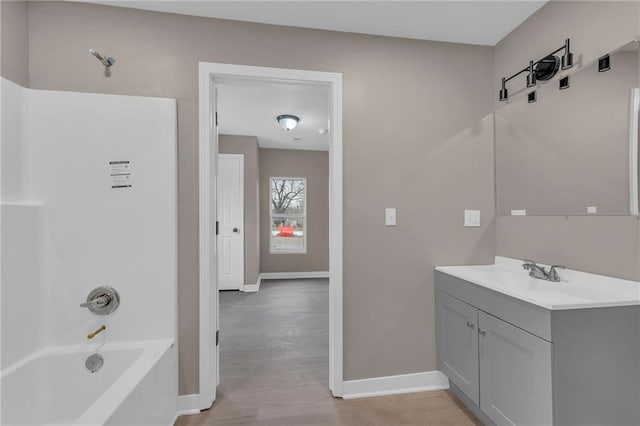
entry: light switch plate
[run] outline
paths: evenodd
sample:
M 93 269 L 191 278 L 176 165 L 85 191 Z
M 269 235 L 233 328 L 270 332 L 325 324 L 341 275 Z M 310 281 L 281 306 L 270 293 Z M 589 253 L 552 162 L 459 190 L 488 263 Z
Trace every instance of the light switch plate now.
M 464 213 L 464 226 L 467 227 L 480 227 L 481 223 L 480 214 L 480 210 L 465 210 Z
M 519 209 L 517 210 L 511 210 L 511 216 L 526 216 L 527 214 L 526 210 L 524 209 Z
M 587 213 L 590 214 L 596 214 L 597 212 L 597 206 L 588 206 L 587 209 Z
M 385 225 L 388 226 L 396 226 L 396 209 L 394 208 L 386 208 L 385 211 Z

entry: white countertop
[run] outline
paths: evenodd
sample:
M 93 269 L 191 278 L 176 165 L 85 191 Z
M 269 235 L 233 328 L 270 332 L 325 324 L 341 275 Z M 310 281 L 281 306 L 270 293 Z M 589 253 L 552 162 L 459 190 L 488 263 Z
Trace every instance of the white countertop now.
M 640 282 L 621 279 L 567 269 L 558 271 L 561 281 L 556 283 L 534 278 L 528 276 L 528 272 L 522 268 L 523 261 L 504 257 L 496 256 L 494 265 L 464 266 L 437 266 L 436 270 L 524 301 L 551 310 L 560 310 L 640 305 Z

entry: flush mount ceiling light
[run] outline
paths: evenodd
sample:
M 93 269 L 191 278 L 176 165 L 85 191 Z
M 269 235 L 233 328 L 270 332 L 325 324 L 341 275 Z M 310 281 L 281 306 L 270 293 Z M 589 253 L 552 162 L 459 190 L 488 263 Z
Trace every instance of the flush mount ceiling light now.
M 289 131 L 293 129 L 297 126 L 300 119 L 297 116 L 288 114 L 283 114 L 278 116 L 277 115 L 276 119 L 281 127 L 286 130 Z

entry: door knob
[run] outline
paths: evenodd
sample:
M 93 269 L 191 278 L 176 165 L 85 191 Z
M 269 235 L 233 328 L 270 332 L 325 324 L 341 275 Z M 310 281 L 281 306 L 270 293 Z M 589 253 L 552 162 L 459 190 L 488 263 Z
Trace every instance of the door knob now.
M 233 230 L 234 233 L 238 233 L 239 231 L 239 229 L 234 227 Z
M 479 334 L 484 336 L 486 334 L 486 330 L 481 328 L 479 328 L 478 331 Z
M 475 325 L 475 323 L 471 321 L 467 321 L 466 324 L 468 327 L 473 328 Z

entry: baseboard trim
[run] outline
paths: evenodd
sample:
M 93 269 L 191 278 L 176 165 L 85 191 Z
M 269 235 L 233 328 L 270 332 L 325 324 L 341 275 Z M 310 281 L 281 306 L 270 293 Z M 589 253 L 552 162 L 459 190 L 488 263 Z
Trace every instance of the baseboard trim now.
M 260 280 L 269 279 L 294 279 L 317 278 L 329 278 L 329 271 L 310 271 L 308 272 L 265 272 L 260 274 Z
M 191 415 L 200 413 L 201 411 L 199 407 L 200 403 L 200 394 L 191 394 L 189 395 L 182 395 L 178 396 L 176 417 L 183 415 Z
M 417 373 L 373 378 L 357 380 L 345 381 L 343 399 L 352 399 L 379 396 L 400 394 L 427 391 L 449 389 L 449 384 L 448 379 L 439 371 Z
M 243 288 L 243 292 L 258 292 L 260 287 L 261 279 L 262 279 L 260 275 L 259 274 L 256 284 L 245 284 Z

